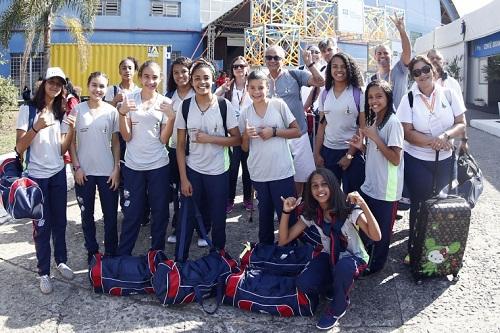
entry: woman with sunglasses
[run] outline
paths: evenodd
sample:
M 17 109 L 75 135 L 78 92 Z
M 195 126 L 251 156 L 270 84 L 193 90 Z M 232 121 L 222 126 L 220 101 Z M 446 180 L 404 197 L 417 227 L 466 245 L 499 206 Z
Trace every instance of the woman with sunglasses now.
M 417 210 L 420 204 L 432 196 L 433 179 L 436 177 L 437 189 L 442 189 L 449 181 L 453 162 L 452 154 L 453 138 L 459 138 L 463 136 L 465 128 L 465 118 L 464 113 L 466 109 L 461 99 L 455 92 L 436 84 L 436 70 L 428 58 L 424 56 L 415 56 L 409 64 L 409 70 L 416 83 L 407 95 L 403 97 L 397 111 L 397 115 L 403 125 L 404 133 L 404 171 L 405 183 L 409 189 L 411 202 L 410 211 L 410 233 L 412 233 L 417 216 Z M 434 173 L 436 151 L 439 151 L 436 176 Z M 409 262 L 408 255 L 404 262 Z
M 216 90 L 215 94 L 219 96 L 223 96 L 230 101 L 233 107 L 237 120 L 242 110 L 253 103 L 249 95 L 247 89 L 247 79 L 249 68 L 247 61 L 243 56 L 239 56 L 233 59 L 230 68 L 230 79 Z M 235 146 L 232 151 L 229 174 L 229 194 L 226 207 L 226 213 L 228 214 L 232 212 L 234 205 L 234 201 L 236 194 L 236 188 L 240 163 L 242 167 L 243 199 L 244 208 L 249 211 L 253 209 L 250 174 L 247 167 L 248 152 L 243 151 L 240 146 Z

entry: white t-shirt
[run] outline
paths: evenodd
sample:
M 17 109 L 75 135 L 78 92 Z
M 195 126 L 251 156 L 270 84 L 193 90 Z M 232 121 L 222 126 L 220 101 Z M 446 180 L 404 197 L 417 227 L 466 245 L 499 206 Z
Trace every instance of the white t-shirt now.
M 382 153 L 377 147 L 374 141 L 368 139 L 366 154 L 365 180 L 361 188 L 364 193 L 375 199 L 389 202 L 398 201 L 401 197 L 403 187 L 404 169 L 404 161 L 402 157 L 398 166 L 391 163 Z M 377 129 L 379 136 L 388 147 L 396 147 L 403 148 L 404 134 L 402 126 L 396 115 L 391 114 L 381 129 Z M 402 155 L 402 151 L 399 153 Z
M 259 182 L 264 182 L 284 179 L 293 176 L 295 173 L 292 156 L 290 150 L 287 139 L 279 137 L 273 137 L 267 140 L 264 140 L 260 138 L 250 139 L 249 146 L 249 156 L 247 162 L 251 180 Z M 263 118 L 258 115 L 252 105 L 245 108 L 240 116 L 239 121 L 240 132 L 244 132 L 246 128 L 246 121 L 257 128 L 262 127 L 276 127 L 279 129 L 284 129 L 288 128 L 295 118 L 284 101 L 280 99 L 270 99 L 268 105 L 266 112 Z
M 243 110 L 247 107 L 251 105 L 252 105 L 252 100 L 246 89 L 240 90 L 238 90 L 234 85 L 232 92 L 232 94 L 231 103 L 235 112 L 237 119 L 238 119 L 242 111 Z
M 61 134 L 67 133 L 67 126 L 63 126 L 60 121 L 55 118 L 53 113 L 49 113 L 49 121 L 52 125 L 40 130 L 33 139 L 30 145 L 30 153 L 29 162 L 27 168 L 27 173 L 30 177 L 37 178 L 49 178 L 58 173 L 64 166 L 63 158 L 61 154 Z M 29 108 L 26 104 L 20 107 L 17 120 L 16 129 L 22 130 L 28 132 L 29 116 Z M 35 125 L 41 113 L 37 113 L 33 123 Z
M 179 107 L 180 104 L 185 100 L 194 96 L 196 92 L 192 89 L 189 90 L 189 91 L 183 99 L 179 96 L 177 90 L 174 93 L 171 98 L 173 105 L 173 109 L 175 113 Z M 169 141 L 169 147 L 174 149 L 176 148 L 177 140 L 177 131 L 174 129 L 171 137 Z
M 161 127 L 167 123 L 168 117 L 161 111 L 157 110 L 163 101 L 171 103 L 170 99 L 158 93 L 153 106 L 146 111 L 142 106 L 141 91 L 126 96 L 135 101 L 138 110 L 129 112 L 127 116 L 131 119 L 132 127 L 131 125 L 132 139 L 126 143 L 125 165 L 131 169 L 140 171 L 157 169 L 166 165 L 169 163 L 168 153 L 165 146 L 160 140 Z
M 353 88 L 350 84 L 337 99 L 332 88 L 327 93 L 323 104 L 323 88 L 320 93 L 319 98 L 319 111 L 324 113 L 327 123 L 325 128 L 325 132 L 323 145 L 328 148 L 333 149 L 349 149 L 349 144 L 345 141 L 349 141 L 356 132 L 358 128 L 356 121 L 359 114 L 358 109 L 353 96 Z M 364 95 L 362 91 L 360 93 L 360 109 L 364 107 Z
M 76 127 L 77 153 L 81 168 L 86 175 L 99 176 L 110 176 L 114 167 L 114 161 L 110 144 L 113 133 L 119 132 L 118 112 L 114 107 L 107 103 L 103 103 L 104 105 L 92 115 L 87 102 L 82 102 L 75 107 L 77 112 Z
M 217 144 L 191 142 L 193 139 L 190 135 L 189 140 L 189 155 L 186 156 L 186 165 L 194 171 L 207 175 L 219 175 L 227 171 L 230 163 L 229 159 L 228 148 Z M 204 132 L 210 135 L 224 137 L 225 135 L 223 121 L 217 100 L 204 112 L 201 112 L 196 102 L 194 96 L 191 101 L 187 119 L 187 127 L 182 112 L 182 105 L 178 106 L 174 128 L 177 129 L 188 129 L 186 130 L 196 129 Z M 225 99 L 227 109 L 226 122 L 228 131 L 238 126 L 234 110 L 230 102 Z
M 341 232 L 347 240 L 347 246 L 346 251 L 339 253 L 339 259 L 350 256 L 355 256 L 362 259 L 368 264 L 369 256 L 359 235 L 357 223 L 358 216 L 363 212 L 357 205 L 348 216 L 341 229 Z M 329 235 L 325 235 L 321 227 L 316 224 L 313 220 L 307 220 L 302 214 L 300 218 L 307 227 L 315 226 L 321 237 L 321 242 L 323 246 L 322 252 L 330 254 L 330 239 Z
M 115 95 L 115 86 L 116 88 L 116 93 L 120 93 L 123 89 L 124 90 L 120 85 L 115 85 L 113 86 L 108 86 L 105 96 L 104 100 L 108 102 L 110 102 L 114 99 Z M 141 90 L 141 88 L 136 85 L 134 85 L 132 89 L 128 90 L 130 89 L 125 90 L 128 94 L 132 94 L 137 92 Z
M 401 123 L 408 123 L 413 125 L 414 129 L 428 136 L 437 137 L 453 126 L 455 117 L 464 113 L 466 109 L 462 98 L 453 91 L 442 87 L 436 84 L 434 90 L 429 98 L 422 94 L 417 86 L 412 87 L 413 99 L 413 108 L 410 107 L 407 94 L 403 96 L 401 102 L 397 111 L 397 115 Z M 435 151 L 429 147 L 422 147 L 405 142 L 404 147 L 405 152 L 418 159 L 426 161 L 435 161 Z M 433 113 L 428 110 L 422 98 L 427 99 L 429 106 L 432 102 L 433 95 L 436 95 Z M 441 151 L 439 155 L 439 160 L 445 159 L 451 156 L 451 151 Z M 447 100 L 449 95 L 450 101 Z

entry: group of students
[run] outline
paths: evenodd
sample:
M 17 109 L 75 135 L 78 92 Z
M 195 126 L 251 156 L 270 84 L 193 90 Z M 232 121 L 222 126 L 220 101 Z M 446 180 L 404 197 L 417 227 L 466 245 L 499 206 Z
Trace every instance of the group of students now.
M 412 87 L 413 103 L 403 92 L 400 104 L 393 93 L 397 68 L 379 73 L 363 92 L 364 83 L 359 67 L 350 55 L 334 50 L 331 40 L 323 43 L 326 67 L 317 69 L 312 47 L 303 52 L 304 69 L 288 70 L 283 68 L 284 50 L 275 44 L 264 51 L 269 75 L 259 70 L 250 72 L 246 58 L 238 57 L 232 61 L 230 79 L 213 92 L 216 71 L 211 62 L 201 58 L 194 61 L 184 57 L 176 58 L 170 66 L 167 97 L 156 91 L 164 73 L 156 62 L 147 61 L 139 67 L 135 59 L 128 57 L 119 64 L 121 84 L 110 87 L 105 73 L 91 72 L 87 82 L 89 100 L 78 104 L 68 115 L 63 110 L 65 75 L 59 67 L 50 68 L 30 104 L 38 110 L 33 123 L 29 118 L 29 106 L 22 106 L 18 115 L 16 151 L 21 154 L 30 148 L 27 174 L 39 184 L 44 194 L 44 219 L 33 222 L 41 292 L 52 292 L 50 270 L 52 237 L 57 268 L 64 278 L 73 279 L 73 271 L 68 267 L 65 241 L 66 211 L 66 180 L 62 155 L 70 150 L 88 260 L 99 250 L 93 213 L 97 187 L 104 218 L 104 255 L 131 255 L 142 223 L 151 216 L 151 249 L 165 250 L 170 200 L 174 200 L 173 233 L 167 240 L 178 243 L 181 237 L 189 243 L 195 228 L 195 220 L 190 217 L 180 229 L 178 204 L 190 196 L 201 211 L 205 226 L 210 229 L 214 249 L 224 249 L 226 242 L 226 216 L 233 208 L 239 165 L 243 170 L 244 208 L 252 209 L 253 188 L 257 193 L 259 217 L 258 242 L 274 244 L 275 213 L 279 222 L 278 245 L 286 245 L 313 229 L 323 252 L 308 265 L 307 272 L 314 282 L 300 288 L 325 294 L 333 299 L 318 322 L 318 328 L 330 329 L 345 312 L 349 303 L 348 292 L 356 276 L 381 271 L 387 259 L 392 229 L 405 180 L 411 197 L 410 226 L 414 223 L 419 202 L 429 198 L 435 152 L 440 150 L 438 186 L 449 179 L 452 138 L 463 136 L 465 107 L 457 94 L 436 83 L 438 73 L 426 56 L 418 56 L 410 60 L 405 51 L 400 70 L 410 72 L 417 83 Z M 303 103 L 317 104 L 321 119 L 313 147 L 309 141 Z M 120 236 L 117 231 L 117 211 L 119 200 L 124 216 Z M 387 66 L 387 50 L 382 46 L 377 49 L 382 66 Z M 307 101 L 301 102 L 301 86 L 313 86 Z M 187 260 L 189 247 L 176 254 L 176 261 Z M 142 88 L 132 82 L 136 71 Z M 404 32 L 404 26 L 395 18 L 397 28 Z

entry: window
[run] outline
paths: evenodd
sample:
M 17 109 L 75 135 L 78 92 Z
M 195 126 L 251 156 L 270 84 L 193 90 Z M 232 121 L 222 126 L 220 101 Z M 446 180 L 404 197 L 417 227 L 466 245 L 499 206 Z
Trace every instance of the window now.
M 29 57 L 27 62 L 26 67 L 24 74 L 24 84 L 30 87 L 33 83 L 37 81 L 39 77 L 43 77 L 42 68 L 43 57 L 41 53 Z M 21 53 L 12 53 L 10 61 L 10 69 L 11 77 L 15 84 L 20 88 L 21 82 L 21 66 L 23 54 Z
M 100 16 L 120 16 L 121 14 L 121 0 L 101 0 L 98 6 L 97 11 L 97 15 Z
M 182 56 L 182 52 L 180 51 L 172 51 L 171 54 L 171 61 L 175 61 L 178 58 Z
M 155 0 L 151 0 L 151 11 L 150 15 L 153 16 L 179 17 L 181 17 L 181 2 L 175 1 Z

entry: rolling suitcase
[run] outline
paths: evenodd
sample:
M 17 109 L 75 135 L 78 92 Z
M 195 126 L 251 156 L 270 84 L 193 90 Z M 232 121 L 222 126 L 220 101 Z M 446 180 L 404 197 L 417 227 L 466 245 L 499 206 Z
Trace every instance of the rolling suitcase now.
M 439 152 L 436 152 L 436 159 L 433 183 L 433 196 L 421 204 L 414 228 L 410 232 L 410 267 L 416 283 L 421 285 L 423 277 L 431 277 L 453 275 L 453 281 L 457 281 L 459 271 L 461 267 L 469 230 L 471 209 L 466 200 L 456 195 L 446 194 L 438 194 L 436 190 L 437 164 Z M 447 193 L 450 193 L 453 176 L 450 176 Z M 455 159 L 455 153 L 452 158 Z

